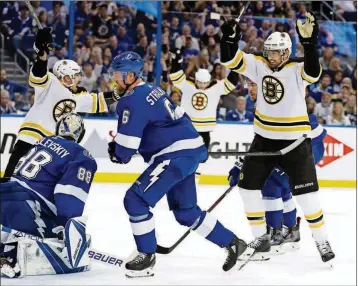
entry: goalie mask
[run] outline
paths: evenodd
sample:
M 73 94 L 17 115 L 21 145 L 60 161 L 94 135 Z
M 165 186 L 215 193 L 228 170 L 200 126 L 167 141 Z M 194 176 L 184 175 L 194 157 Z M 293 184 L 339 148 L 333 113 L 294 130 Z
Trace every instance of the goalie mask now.
M 65 60 L 61 60 L 56 62 L 53 68 L 53 74 L 67 87 L 77 86 L 80 82 L 82 78 L 82 73 L 81 68 L 75 61 L 66 59 Z
M 264 51 L 263 53 L 264 57 L 270 60 L 271 55 L 276 52 L 277 53 L 278 51 L 281 59 L 281 61 L 277 66 L 279 67 L 285 63 L 289 58 L 291 54 L 292 48 L 292 43 L 289 34 L 284 32 L 273 32 L 264 43 Z M 286 50 L 288 50 L 288 54 L 287 55 Z M 270 64 L 274 64 L 271 61 Z
M 60 136 L 65 138 L 71 140 L 75 141 L 76 143 L 80 143 L 83 138 L 85 134 L 85 129 L 83 119 L 78 114 L 74 113 L 68 113 L 63 116 L 58 122 L 56 126 L 56 136 Z
M 210 83 L 211 79 L 211 76 L 208 70 L 204 69 L 199 69 L 195 74 L 195 83 L 198 89 L 204 89 L 208 87 Z

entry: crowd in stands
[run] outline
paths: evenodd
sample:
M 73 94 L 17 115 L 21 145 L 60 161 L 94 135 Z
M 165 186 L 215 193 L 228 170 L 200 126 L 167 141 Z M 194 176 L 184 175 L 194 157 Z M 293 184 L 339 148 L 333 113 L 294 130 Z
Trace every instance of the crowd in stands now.
M 141 55 L 144 59 L 143 80 L 151 82 L 155 82 L 156 38 L 157 21 L 155 17 L 129 6 L 108 2 L 76 1 L 75 6 L 74 46 L 73 59 L 83 67 L 83 76 L 81 85 L 89 91 L 98 92 L 112 90 L 115 83 L 109 78 L 108 70 L 112 59 L 121 52 L 131 50 Z M 220 65 L 220 34 L 219 21 L 208 18 L 209 12 L 217 12 L 226 16 L 238 15 L 243 2 L 233 1 L 217 1 L 162 1 L 162 26 L 161 65 L 164 77 L 170 72 L 170 49 L 183 47 L 184 55 L 183 69 L 188 77 L 193 77 L 198 68 L 207 68 L 212 75 L 212 80 L 223 80 L 227 73 L 224 67 Z M 319 34 L 319 47 L 320 61 L 323 71 L 319 82 L 308 87 L 306 93 L 309 112 L 315 113 L 323 124 L 356 125 L 357 86 L 356 63 L 347 64 L 343 62 L 334 39 L 322 29 Z M 297 37 L 295 30 L 295 22 L 297 18 L 304 19 L 307 6 L 303 3 L 290 1 L 253 1 L 246 11 L 245 17 L 239 22 L 243 33 L 239 45 L 240 49 L 249 53 L 259 53 L 263 51 L 263 43 L 271 32 L 280 31 L 289 33 L 293 40 Z M 37 30 L 36 24 L 32 18 L 26 5 L 21 1 L 0 2 L 1 32 L 5 35 L 7 47 L 10 52 L 17 48 L 21 49 L 31 60 L 35 57 L 32 47 Z M 31 1 L 43 27 L 52 27 L 55 47 L 48 60 L 48 68 L 51 70 L 57 60 L 68 57 L 68 47 L 69 7 L 60 1 Z M 240 76 L 240 80 L 235 91 L 228 95 L 223 96 L 218 107 L 218 120 L 253 122 L 255 104 L 253 100 L 256 95 L 256 84 Z M 1 113 L 25 113 L 33 103 L 33 90 L 22 87 L 7 80 L 5 69 L 1 69 Z M 338 13 L 344 17 L 356 9 L 356 1 L 349 4 L 334 3 Z M 176 103 L 180 104 L 181 92 L 162 80 L 162 86 Z M 303 49 L 296 38 L 296 54 L 291 56 L 303 56 Z

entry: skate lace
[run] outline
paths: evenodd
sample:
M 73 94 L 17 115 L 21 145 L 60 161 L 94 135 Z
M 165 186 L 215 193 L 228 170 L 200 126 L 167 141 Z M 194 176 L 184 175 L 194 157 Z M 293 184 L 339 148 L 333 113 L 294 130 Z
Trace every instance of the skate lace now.
M 320 253 L 323 254 L 323 255 L 328 253 L 331 252 L 331 249 L 329 244 L 328 241 L 323 241 L 321 242 L 316 242 L 317 247 Z
M 260 237 L 258 237 L 256 238 L 248 244 L 248 247 L 256 249 L 257 248 L 261 246 L 263 239 Z
M 225 264 L 227 264 L 230 260 L 231 254 L 235 252 L 235 249 L 234 251 L 233 246 L 236 250 L 236 246 L 234 245 L 232 245 L 230 246 L 225 249 L 227 253 L 227 258 L 226 256 Z
M 147 254 L 143 253 L 138 253 L 138 254 L 132 262 L 135 264 L 138 264 L 144 261 L 144 260 L 147 256 Z
M 285 227 L 283 227 L 282 232 L 282 237 L 285 239 L 289 236 L 290 232 L 289 228 Z

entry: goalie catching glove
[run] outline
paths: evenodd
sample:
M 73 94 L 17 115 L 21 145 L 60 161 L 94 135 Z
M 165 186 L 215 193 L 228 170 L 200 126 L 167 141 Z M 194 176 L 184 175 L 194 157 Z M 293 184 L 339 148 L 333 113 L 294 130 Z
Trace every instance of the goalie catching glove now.
M 316 46 L 318 43 L 318 36 L 319 26 L 317 21 L 313 12 L 306 12 L 305 15 L 306 19 L 304 25 L 300 19 L 297 20 L 296 25 L 296 30 L 299 37 L 300 42 L 305 48 L 305 46 L 310 45 Z

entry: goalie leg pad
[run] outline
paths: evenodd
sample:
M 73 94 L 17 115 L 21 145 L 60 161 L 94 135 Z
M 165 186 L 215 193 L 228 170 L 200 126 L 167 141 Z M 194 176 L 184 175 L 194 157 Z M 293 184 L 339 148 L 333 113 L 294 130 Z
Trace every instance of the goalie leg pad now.
M 87 266 L 90 264 L 90 260 L 88 256 L 89 246 L 90 248 L 91 239 L 89 235 L 86 235 L 86 227 L 87 217 L 78 217 L 70 219 L 66 224 L 65 229 L 65 245 L 67 249 L 68 257 L 70 263 L 72 268 L 78 268 Z

